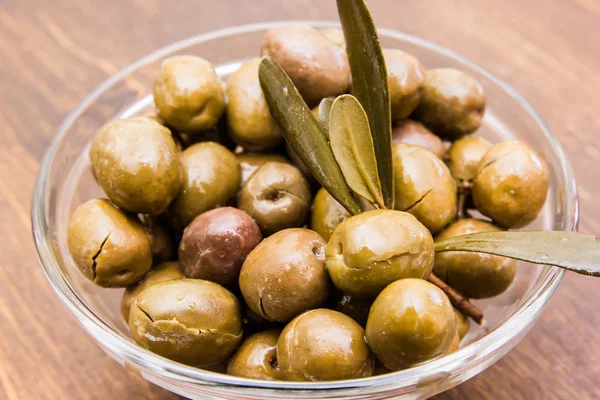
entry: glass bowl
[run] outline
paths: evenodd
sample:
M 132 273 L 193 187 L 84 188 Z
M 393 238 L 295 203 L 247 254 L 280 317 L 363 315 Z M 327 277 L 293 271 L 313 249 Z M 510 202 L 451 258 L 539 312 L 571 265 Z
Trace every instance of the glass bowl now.
M 560 269 L 534 265 L 520 265 L 514 285 L 508 291 L 492 299 L 475 302 L 485 311 L 486 319 L 483 326 L 472 326 L 459 351 L 450 355 L 404 371 L 362 379 L 331 382 L 271 382 L 239 378 L 182 365 L 156 355 L 136 345 L 131 338 L 118 310 L 122 290 L 98 288 L 81 275 L 70 258 L 66 244 L 66 225 L 75 207 L 92 197 L 104 197 L 90 174 L 87 153 L 89 143 L 96 130 L 108 120 L 136 115 L 148 115 L 153 112 L 152 80 L 163 58 L 178 54 L 200 55 L 214 64 L 223 80 L 246 59 L 258 56 L 261 40 L 266 30 L 280 23 L 275 22 L 235 27 L 204 34 L 170 45 L 143 58 L 108 79 L 84 100 L 64 121 L 44 159 L 35 188 L 32 210 L 33 232 L 42 269 L 57 295 L 84 328 L 113 359 L 152 382 L 176 393 L 192 398 L 259 399 L 274 398 L 316 398 L 375 399 L 399 397 L 425 398 L 450 388 L 472 377 L 491 365 L 515 346 L 531 328 L 557 287 L 563 275 Z M 463 70 L 478 79 L 484 85 L 488 99 L 488 108 L 479 134 L 494 142 L 518 137 L 533 146 L 548 163 L 551 175 L 551 186 L 547 202 L 538 219 L 528 229 L 576 230 L 578 214 L 575 183 L 571 168 L 561 146 L 529 104 L 513 89 L 480 67 L 448 50 L 404 33 L 382 29 L 379 36 L 383 46 L 402 49 L 418 57 L 425 67 L 453 67 Z M 318 27 L 337 27 L 337 23 L 300 21 Z

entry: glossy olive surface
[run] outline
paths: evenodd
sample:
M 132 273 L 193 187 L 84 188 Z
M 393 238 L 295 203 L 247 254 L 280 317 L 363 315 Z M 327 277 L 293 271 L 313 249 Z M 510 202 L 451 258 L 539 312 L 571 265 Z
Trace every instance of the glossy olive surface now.
M 383 53 L 386 65 L 391 106 L 391 116 L 392 120 L 405 119 L 414 111 L 421 101 L 422 93 L 422 87 L 425 76 L 425 70 L 417 58 L 405 52 L 395 49 L 384 49 Z
M 263 240 L 248 256 L 241 269 L 239 280 L 239 286 L 249 308 L 263 318 L 273 321 L 285 322 L 290 320 L 301 312 L 322 306 L 329 297 L 331 290 L 331 283 L 325 267 L 325 241 L 316 233 L 307 229 L 295 228 L 281 231 Z
M 326 261 L 327 269 L 336 287 L 342 291 L 358 298 L 374 298 L 389 284 L 399 279 L 410 278 L 427 278 L 431 271 L 434 257 L 433 240 L 429 231 L 410 214 L 404 212 L 391 210 L 372 210 L 349 218 L 337 227 L 326 247 Z
M 443 142 L 438 136 L 434 134 L 422 124 L 420 122 L 412 120 L 405 120 L 394 125 L 392 129 L 392 144 L 401 143 L 414 145 L 422 147 L 432 152 L 441 159 L 444 159 L 446 152 L 446 147 Z
M 372 354 L 364 339 L 364 331 L 361 326 L 349 317 L 341 313 L 327 309 L 317 309 L 303 313 L 290 322 L 283 330 L 277 342 L 277 355 L 279 363 L 281 377 L 286 380 L 297 381 L 328 381 L 358 378 L 372 376 L 374 361 Z
M 394 168 L 395 208 L 412 214 L 434 234 L 440 231 L 455 217 L 457 209 L 456 184 L 445 164 L 431 152 L 421 147 L 400 143 L 394 145 L 392 154 Z
M 445 252 L 436 254 L 434 266 L 434 273 L 441 279 L 465 296 L 472 298 L 483 298 L 492 297 L 502 293 L 510 286 L 516 276 L 516 261 L 508 258 L 481 253 L 459 252 Z M 493 224 L 475 219 L 469 218 L 460 220 L 452 224 L 435 238 L 441 240 L 460 235 L 483 232 L 495 232 L 503 230 Z
M 214 142 L 204 142 L 193 145 L 182 152 L 180 158 L 183 171 L 183 184 L 181 190 L 169 208 L 168 215 L 173 226 L 177 229 L 182 230 L 198 215 L 211 209 L 227 205 L 235 196 L 240 186 L 241 178 L 241 172 L 239 163 L 234 154 L 224 147 Z
M 280 332 L 277 330 L 270 330 L 255 334 L 245 339 L 237 351 L 230 359 L 227 369 L 227 374 L 242 377 L 254 379 L 273 380 L 278 379 L 277 343 Z
M 182 173 L 179 161 L 179 152 L 169 130 L 150 118 L 140 117 L 122 120 L 116 120 L 109 122 L 99 129 L 92 142 L 89 153 L 94 174 L 98 182 L 110 200 L 119 207 L 132 212 L 157 215 L 163 212 L 178 193 L 182 182 Z
M 387 368 L 393 371 L 400 370 L 431 359 L 444 354 L 450 346 L 456 334 L 456 325 L 454 311 L 449 299 L 438 287 L 424 280 L 418 279 L 401 279 L 387 286 L 376 299 L 371 307 L 366 328 L 366 338 L 369 345 L 379 360 Z
M 216 126 L 225 109 L 225 95 L 222 85 L 217 76 L 212 65 L 207 61 L 199 57 L 193 56 L 174 56 L 163 61 L 158 75 L 155 79 L 153 89 L 154 101 L 160 118 L 180 132 L 191 133 L 200 133 Z
M 494 220 L 497 225 L 508 229 L 526 226 L 536 218 L 544 205 L 548 193 L 549 183 L 549 174 L 547 165 L 543 159 L 523 141 L 516 140 L 498 143 L 488 151 L 480 162 L 472 191 L 473 198 L 475 205 L 480 212 Z
M 458 183 L 471 183 L 476 177 L 479 165 L 483 157 L 492 146 L 488 141 L 481 137 L 477 136 L 468 136 L 460 139 L 453 143 L 448 152 L 448 159 L 447 164 L 452 175 Z
M 236 155 L 236 156 L 240 164 L 242 176 L 241 183 L 242 187 L 254 172 L 264 164 L 267 162 L 271 162 L 290 163 L 287 159 L 282 156 L 278 154 L 264 153 L 252 153 L 244 152 Z
M 231 285 L 237 283 L 240 269 L 244 261 L 252 249 L 254 249 L 263 238 L 257 223 L 247 214 L 243 211 L 232 207 L 222 207 L 205 212 L 198 216 L 184 230 L 178 253 L 183 272 L 187 278 L 204 279 L 224 285 Z
M 115 207 L 106 199 L 92 199 L 79 206 L 71 216 L 67 230 L 67 243 L 71 257 L 81 272 L 89 279 L 98 285 L 104 287 L 126 287 L 139 281 L 150 269 L 152 261 L 151 240 L 140 221 L 133 215 L 128 214 Z
M 175 361 L 199 367 L 212 365 L 227 358 L 234 350 L 242 338 L 240 307 L 236 297 L 220 285 L 208 281 L 193 279 L 180 279 L 162 282 L 150 286 L 141 292 L 131 306 L 129 320 L 130 331 L 135 341 L 144 348 Z
M 341 223 L 352 215 L 328 193 L 326 189 L 320 188 L 313 200 L 312 213 L 310 223 L 310 228 L 318 233 L 328 242 L 336 227 Z

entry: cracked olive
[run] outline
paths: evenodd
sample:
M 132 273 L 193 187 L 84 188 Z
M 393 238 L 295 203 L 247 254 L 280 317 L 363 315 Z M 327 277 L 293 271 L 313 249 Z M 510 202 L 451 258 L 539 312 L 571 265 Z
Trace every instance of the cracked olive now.
M 516 261 L 512 259 L 488 254 L 452 251 L 435 254 L 434 272 L 437 276 L 466 297 L 478 299 L 492 297 L 502 293 L 510 286 L 516 276 Z M 437 236 L 435 240 L 442 240 L 460 235 L 483 232 L 495 232 L 503 230 L 490 223 L 470 218 L 457 221 L 449 226 Z
M 313 106 L 325 97 L 336 96 L 345 93 L 349 86 L 350 70 L 347 58 L 344 49 L 310 26 L 298 24 L 286 24 L 269 29 L 265 35 L 261 48 L 261 56 L 270 56 L 278 63 L 291 79 L 308 105 Z
M 475 178 L 477 174 L 478 167 L 481 160 L 487 152 L 492 146 L 488 141 L 478 136 L 468 136 L 460 139 L 453 143 L 448 152 L 448 160 L 447 164 L 452 175 L 460 186 L 470 185 Z
M 278 380 L 278 368 L 276 352 L 277 342 L 280 332 L 276 329 L 255 334 L 245 339 L 237 351 L 230 359 L 227 369 L 227 374 L 235 376 L 254 379 L 273 380 Z
M 67 234 L 67 239 L 69 251 L 73 260 L 77 266 L 86 277 L 98 285 L 104 287 L 126 287 L 139 281 L 149 270 L 152 262 L 151 243 L 150 238 L 141 223 L 134 215 L 130 215 L 116 208 L 107 199 L 92 199 L 79 206 L 70 218 Z
M 263 151 L 274 148 L 280 144 L 283 138 L 271 115 L 259 82 L 258 71 L 260 60 L 254 59 L 245 63 L 229 77 L 227 89 L 228 104 L 227 109 L 227 121 L 229 134 L 237 144 L 250 151 Z
M 425 77 L 421 101 L 415 112 L 415 117 L 438 135 L 449 140 L 454 140 L 473 132 L 479 128 L 485 110 L 486 100 L 484 90 L 479 82 L 464 72 L 448 68 L 427 70 Z
M 111 121 L 103 126 L 95 135 L 91 145 L 89 154 L 94 174 L 98 182 L 110 200 L 119 207 L 132 212 L 158 215 L 164 211 L 179 192 L 182 181 L 178 150 L 169 130 L 150 118 L 140 117 L 128 119 Z
M 405 52 L 395 49 L 384 49 L 383 54 L 386 66 L 391 107 L 391 117 L 392 121 L 403 119 L 407 118 L 416 108 L 419 104 L 422 96 L 422 87 L 425 75 L 425 70 L 417 58 Z
M 431 152 L 421 147 L 399 143 L 393 146 L 394 185 L 395 189 L 395 208 L 412 214 L 434 234 L 440 231 L 455 217 L 457 209 L 456 184 L 445 164 Z
M 267 162 L 260 167 L 248 180 L 244 185 L 238 195 L 238 208 L 244 211 L 254 218 L 265 236 L 270 235 L 283 229 L 302 226 L 308 214 L 311 200 L 311 194 L 309 184 L 298 169 L 288 164 L 275 162 Z
M 273 321 L 285 322 L 304 311 L 322 306 L 328 298 L 331 290 L 331 283 L 325 267 L 325 241 L 316 233 L 308 229 L 294 228 L 281 231 L 265 239 L 249 254 L 242 267 L 239 279 L 239 285 L 243 296 L 250 309 L 263 318 Z
M 141 214 L 139 217 L 147 232 L 150 237 L 152 245 L 152 256 L 154 264 L 171 260 L 174 254 L 174 242 L 170 232 L 157 217 L 153 217 Z
M 449 299 L 441 289 L 425 280 L 417 279 L 404 279 L 394 282 L 385 288 L 375 300 L 370 311 L 366 328 L 366 338 L 369 345 L 379 360 L 387 368 L 393 371 L 404 369 L 444 354 L 451 345 L 456 333 L 456 325 L 454 311 Z
M 192 134 L 208 130 L 216 126 L 225 109 L 225 96 L 223 88 L 212 65 L 207 61 L 199 57 L 193 56 L 176 56 L 163 60 L 158 75 L 155 79 L 153 88 L 154 102 L 160 118 L 180 132 Z
M 459 340 L 461 340 L 465 337 L 469 330 L 470 326 L 468 317 L 462 313 L 462 312 L 455 308 L 454 310 L 457 327 L 457 331 L 459 338 Z
M 237 282 L 242 264 L 251 250 L 263 239 L 260 230 L 254 220 L 243 211 L 232 207 L 222 207 L 205 212 L 197 217 L 185 228 L 179 247 L 179 258 L 184 275 L 189 278 L 204 279 L 224 285 L 231 285 Z
M 242 333 L 239 303 L 235 296 L 220 285 L 208 281 L 193 279 L 177 279 L 158 283 L 148 287 L 138 294 L 130 309 L 129 327 L 134 340 L 141 346 L 166 358 L 186 364 L 201 367 L 210 366 L 227 358 L 234 350 L 242 338 Z
M 401 143 L 409 144 L 422 147 L 432 152 L 441 159 L 443 159 L 446 153 L 446 147 L 441 139 L 430 131 L 423 125 L 417 121 L 409 120 L 405 120 L 395 125 L 392 130 L 392 144 Z
M 335 229 L 339 224 L 351 216 L 351 214 L 330 195 L 325 188 L 321 188 L 317 193 L 313 201 L 312 212 L 310 224 L 310 228 L 318 233 L 328 242 Z
M 523 141 L 515 140 L 499 143 L 492 147 L 481 160 L 472 190 L 473 201 L 477 209 L 484 215 L 490 218 L 498 225 L 507 229 L 524 227 L 535 219 L 545 203 L 549 186 L 549 173 L 546 163 Z
M 272 162 L 289 163 L 289 161 L 282 156 L 277 154 L 248 153 L 244 152 L 236 155 L 236 156 L 240 164 L 242 176 L 241 183 L 242 187 L 256 170 L 260 167 L 267 162 Z
M 183 173 L 183 184 L 180 192 L 170 206 L 167 214 L 173 226 L 179 230 L 183 230 L 195 217 L 208 210 L 226 205 L 234 198 L 240 186 L 241 176 L 240 166 L 234 154 L 219 144 L 212 142 L 202 142 L 191 146 L 182 152 L 180 157 Z
M 351 318 L 341 313 L 327 309 L 317 309 L 303 313 L 290 322 L 283 330 L 277 342 L 277 355 L 282 379 L 292 381 L 329 381 L 368 377 L 372 375 L 374 366 L 374 359 L 364 337 L 364 329 Z
M 372 210 L 352 217 L 341 223 L 334 232 L 326 247 L 326 263 L 327 269 L 335 286 L 342 291 L 358 298 L 374 298 L 389 284 L 399 279 L 410 278 L 427 278 L 431 272 L 434 258 L 433 240 L 429 231 L 413 216 L 407 213 L 393 210 Z
M 124 293 L 121 301 L 120 308 L 121 313 L 125 321 L 129 321 L 129 314 L 131 305 L 139 294 L 145 289 L 150 286 L 161 282 L 183 278 L 184 276 L 181 270 L 180 263 L 172 261 L 170 262 L 165 262 L 152 268 L 140 282 L 127 288 Z

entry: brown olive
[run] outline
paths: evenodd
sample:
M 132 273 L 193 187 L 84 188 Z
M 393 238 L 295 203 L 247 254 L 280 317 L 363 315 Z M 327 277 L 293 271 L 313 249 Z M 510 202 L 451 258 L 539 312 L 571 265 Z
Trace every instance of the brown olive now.
M 92 199 L 79 206 L 70 218 L 67 233 L 68 248 L 73 260 L 82 273 L 89 279 L 98 285 L 104 287 L 126 287 L 139 281 L 149 270 L 152 262 L 151 243 L 150 238 L 139 220 L 133 215 L 128 214 L 116 208 L 107 199 Z
M 393 121 L 407 118 L 416 108 L 420 104 L 422 93 L 422 87 L 425 75 L 425 70 L 417 58 L 405 52 L 395 49 L 384 49 L 383 53 L 386 65 L 391 106 L 391 117 Z
M 261 153 L 250 153 L 244 152 L 236 155 L 236 156 L 240 164 L 242 176 L 241 183 L 242 187 L 254 172 L 264 164 L 267 162 L 274 162 L 289 163 L 289 161 L 282 156 L 277 154 Z
M 239 279 L 239 285 L 244 298 L 250 309 L 267 320 L 285 322 L 304 311 L 322 306 L 329 296 L 331 289 L 331 283 L 325 267 L 325 257 L 324 250 L 326 243 L 318 234 L 307 229 L 295 228 L 281 231 L 265 239 L 249 254 L 242 267 Z
M 277 355 L 282 379 L 293 381 L 331 381 L 367 377 L 372 375 L 374 364 L 374 360 L 364 338 L 364 331 L 361 326 L 349 317 L 341 313 L 327 309 L 317 309 L 303 313 L 290 322 L 283 330 L 277 342 Z
M 191 224 L 185 228 L 179 248 L 179 257 L 184 275 L 189 278 L 195 278 L 208 280 L 224 285 L 230 285 L 237 282 L 241 267 L 248 254 L 262 239 L 261 232 L 255 221 L 243 211 L 230 207 L 222 207 L 205 212 L 194 219 Z
M 441 159 L 443 159 L 446 153 L 446 147 L 441 139 L 430 131 L 423 125 L 417 121 L 409 120 L 405 120 L 395 125 L 392 130 L 392 144 L 401 143 L 414 145 L 422 147 L 432 152 Z
M 271 380 L 278 380 L 278 366 L 276 352 L 277 342 L 280 332 L 276 330 L 271 330 L 254 334 L 246 339 L 230 360 L 227 369 L 227 374 L 235 376 L 254 379 Z
M 460 186 L 470 185 L 477 175 L 478 167 L 481 160 L 487 152 L 492 146 L 488 141 L 478 136 L 468 136 L 460 139 L 453 143 L 448 152 L 448 162 L 447 164 L 452 175 Z
M 342 48 L 346 47 L 344 34 L 342 30 L 337 28 L 322 28 L 324 29 L 320 29 L 320 32 L 328 39 L 337 45 Z

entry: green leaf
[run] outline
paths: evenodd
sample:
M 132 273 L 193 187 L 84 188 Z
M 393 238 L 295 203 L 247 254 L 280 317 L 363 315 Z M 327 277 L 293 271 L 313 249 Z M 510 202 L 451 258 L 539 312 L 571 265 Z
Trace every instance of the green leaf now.
M 321 101 L 318 107 L 318 119 L 321 124 L 327 140 L 329 140 L 328 132 L 329 128 L 329 121 L 330 111 L 333 104 L 334 100 L 329 98 L 325 98 L 321 100 Z
M 259 80 L 271 113 L 286 141 L 310 170 L 319 183 L 343 206 L 353 215 L 360 213 L 361 208 L 354 198 L 333 155 L 321 126 L 312 113 L 300 95 L 297 89 L 283 69 L 271 57 L 262 57 L 259 68 Z
M 351 95 L 342 95 L 334 101 L 330 111 L 329 120 L 329 133 L 330 145 L 336 160 L 342 171 L 346 182 L 352 191 L 361 196 L 372 203 L 377 203 L 381 208 L 385 208 L 382 196 L 375 155 L 368 119 L 361 105 L 356 98 Z
M 435 247 L 436 252 L 456 251 L 477 252 L 498 255 L 533 263 L 556 266 L 585 275 L 600 276 L 600 237 L 575 232 L 561 231 L 515 231 L 513 232 L 488 232 L 457 236 L 436 242 Z
M 337 0 L 338 11 L 345 38 L 347 51 L 352 77 L 352 93 L 363 106 L 368 117 L 372 134 L 379 175 L 384 201 L 387 208 L 393 209 L 394 199 L 392 156 L 391 117 L 389 91 L 387 77 L 387 72 L 376 29 L 370 14 L 363 0 Z

